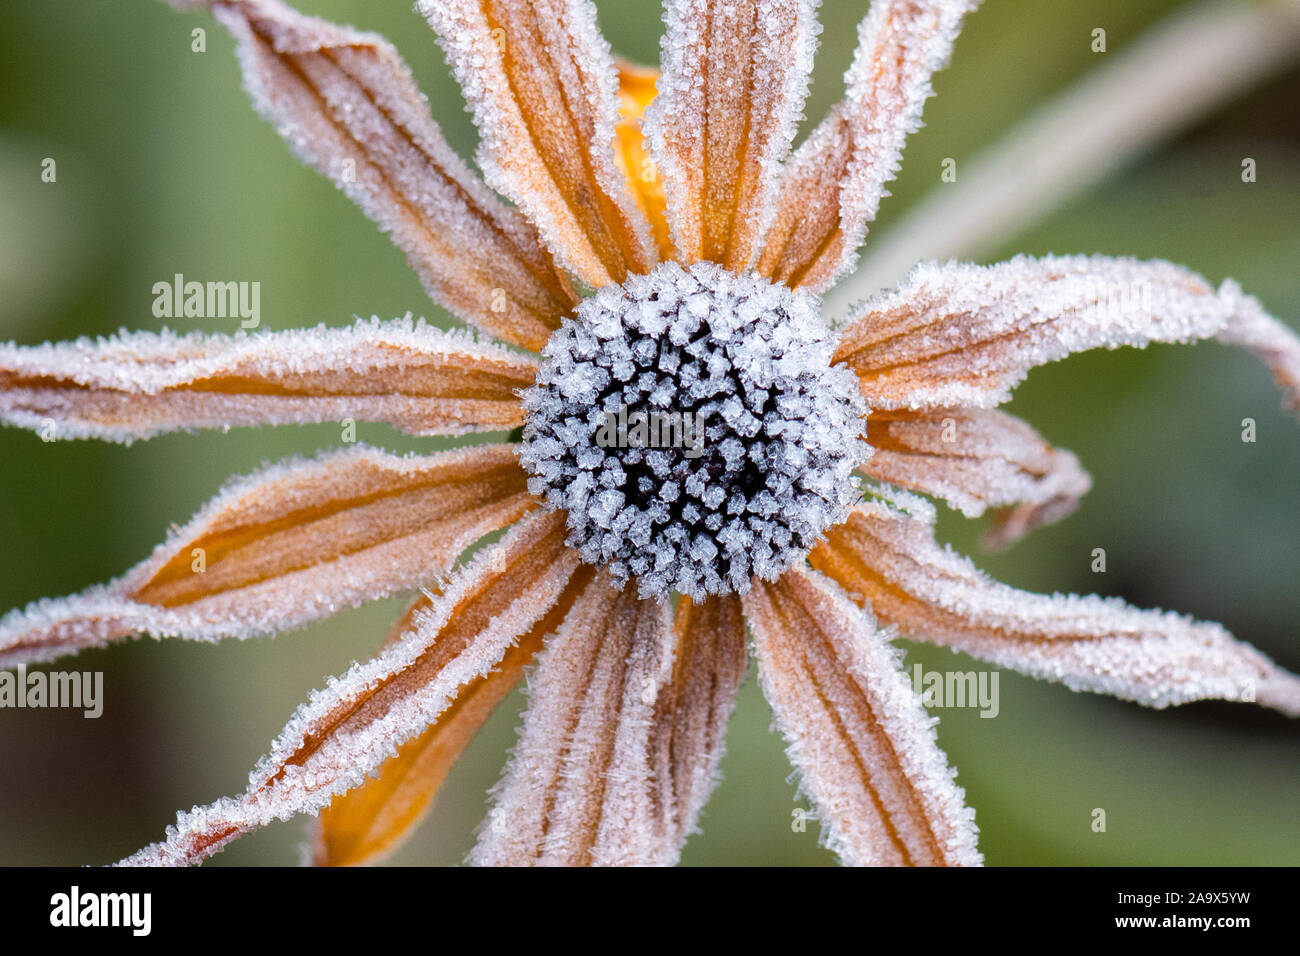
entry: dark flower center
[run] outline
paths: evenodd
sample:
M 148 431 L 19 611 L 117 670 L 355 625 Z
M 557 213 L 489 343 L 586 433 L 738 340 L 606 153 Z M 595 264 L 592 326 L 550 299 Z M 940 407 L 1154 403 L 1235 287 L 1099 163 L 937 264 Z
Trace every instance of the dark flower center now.
M 589 297 L 549 340 L 536 384 L 523 394 L 527 419 L 521 456 L 532 493 L 569 513 L 570 543 L 589 563 L 607 568 L 619 583 L 636 578 L 640 595 L 662 597 L 673 589 L 699 600 L 709 593 L 747 592 L 752 575 L 772 580 L 808 551 L 826 528 L 843 520 L 858 495 L 851 471 L 869 453 L 862 436 L 866 411 L 851 371 L 829 365 L 832 345 L 813 296 L 702 262 L 687 270 L 672 262 Z

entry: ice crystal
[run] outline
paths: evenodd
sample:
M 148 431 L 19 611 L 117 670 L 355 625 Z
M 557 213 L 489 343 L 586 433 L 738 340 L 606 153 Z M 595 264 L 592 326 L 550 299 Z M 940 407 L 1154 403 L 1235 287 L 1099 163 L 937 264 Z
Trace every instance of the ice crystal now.
M 583 304 L 548 343 L 537 383 L 523 395 L 527 419 L 521 460 L 531 474 L 529 490 L 569 513 L 571 544 L 592 564 L 607 567 L 620 583 L 635 577 L 642 596 L 662 596 L 672 589 L 693 596 L 747 590 L 751 576 L 773 579 L 809 550 L 826 528 L 842 520 L 856 497 L 850 473 L 867 451 L 861 439 L 865 410 L 851 373 L 828 365 L 832 344 L 812 296 L 702 262 L 688 269 L 668 263 L 619 287 L 609 286 Z

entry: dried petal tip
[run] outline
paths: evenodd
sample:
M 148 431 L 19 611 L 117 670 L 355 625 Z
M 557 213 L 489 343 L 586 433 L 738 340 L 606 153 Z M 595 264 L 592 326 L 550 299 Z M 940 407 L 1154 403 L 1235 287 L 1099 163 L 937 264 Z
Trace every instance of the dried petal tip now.
M 1300 339 L 1295 332 L 1265 312 L 1256 298 L 1244 294 L 1236 282 L 1227 279 L 1219 288 L 1219 297 L 1233 306 L 1233 314 L 1226 327 L 1217 337 L 1220 342 L 1244 347 L 1268 367 L 1282 390 L 1284 407 L 1300 417 Z

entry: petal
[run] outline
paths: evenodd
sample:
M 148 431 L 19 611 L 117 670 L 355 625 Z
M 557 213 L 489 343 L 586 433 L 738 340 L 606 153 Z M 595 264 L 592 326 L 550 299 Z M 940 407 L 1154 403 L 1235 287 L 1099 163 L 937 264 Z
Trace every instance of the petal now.
M 906 136 L 918 128 L 923 104 L 931 94 L 930 76 L 946 64 L 963 16 L 977 5 L 979 0 L 875 0 L 858 29 L 859 43 L 852 66 L 845 77 L 846 94 L 797 151 L 781 180 L 774 222 L 764 241 L 758 265 L 761 275 L 821 292 L 852 266 L 868 225 L 874 219 L 887 182 L 896 176 Z
M 117 580 L 62 599 L 41 601 L 0 618 L 0 666 L 49 659 L 141 632 L 203 640 L 271 634 L 337 613 L 341 609 L 419 586 L 440 573 L 477 539 L 518 519 L 533 503 L 511 445 L 486 445 L 414 458 L 402 458 L 363 447 L 324 455 L 312 461 L 289 460 L 234 482 L 141 564 Z
M 394 49 L 380 37 L 299 14 L 277 0 L 240 0 L 213 3 L 214 14 L 235 36 L 245 84 L 259 112 L 277 128 L 302 160 L 333 180 L 405 253 L 431 297 L 458 317 L 516 345 L 538 349 L 578 300 L 566 279 L 557 273 L 534 228 L 518 213 L 495 198 L 446 143 L 408 69 Z
M 184 865 L 200 862 L 243 833 L 298 813 L 317 812 L 330 803 L 333 797 L 365 782 L 367 775 L 395 754 L 398 746 L 420 733 L 452 705 L 463 688 L 492 671 L 521 636 L 529 633 L 565 590 L 579 565 L 575 554 L 564 545 L 564 514 L 538 511 L 521 522 L 498 543 L 482 551 L 469 566 L 458 572 L 428 613 L 418 614 L 416 628 L 363 664 L 357 664 L 302 705 L 252 773 L 246 793 L 180 815 L 163 840 L 121 862 L 131 865 Z
M 502 348 L 476 343 L 472 337 L 402 320 L 385 323 L 361 321 L 349 328 L 227 335 L 127 332 L 111 338 L 27 347 L 0 343 L 0 422 L 39 431 L 46 440 L 94 437 L 126 443 L 173 430 L 354 420 L 385 422 L 415 435 L 452 434 L 513 428 L 524 419 L 516 392 L 531 384 L 538 368 L 534 360 Z
M 541 647 L 544 637 L 555 630 L 588 578 L 591 569 L 584 565 L 551 609 L 513 646 L 492 671 L 465 684 L 454 700 L 423 733 L 399 746 L 396 754 L 382 764 L 376 777 L 337 797 L 322 811 L 313 850 L 314 864 L 321 866 L 345 866 L 375 862 L 394 851 L 413 831 L 426 814 L 452 765 L 499 703 L 512 691 Z M 434 598 L 428 592 L 417 597 L 391 631 L 385 646 L 395 643 L 416 626 L 419 616 L 432 610 Z
M 666 32 L 662 41 L 663 71 L 658 84 L 659 94 L 646 119 L 652 154 L 662 179 L 678 258 L 686 264 L 709 259 L 737 272 L 750 268 L 757 253 L 758 240 L 770 222 L 776 181 L 789 149 L 806 94 L 819 29 L 815 16 L 816 0 L 740 0 L 724 3 L 711 0 L 668 0 L 665 9 Z
M 616 158 L 641 211 L 650 224 L 657 249 L 662 260 L 670 258 L 673 250 L 666 214 L 666 202 L 658 170 L 648 153 L 643 130 L 644 117 L 647 109 L 656 96 L 656 84 L 659 74 L 655 69 L 636 66 L 626 61 L 619 61 L 617 65 L 619 84 L 619 122 L 617 127 L 618 147 Z
M 646 272 L 658 261 L 650 231 L 615 161 L 618 94 L 616 71 L 607 44 L 596 27 L 594 6 L 587 0 L 420 0 L 419 8 L 436 32 L 475 117 L 482 139 L 478 158 L 488 183 L 514 202 L 540 230 L 543 240 L 561 262 L 592 288 L 623 281 L 629 272 Z
M 1093 347 L 1144 346 L 1152 342 L 1185 342 L 1216 335 L 1237 326 L 1241 318 L 1262 315 L 1261 306 L 1228 280 L 1216 291 L 1197 274 L 1168 262 L 1086 256 L 1029 258 L 1023 256 L 993 266 L 919 264 L 899 290 L 874 297 L 842 331 L 834 361 L 844 361 L 858 373 L 863 393 L 872 408 L 928 408 L 967 405 L 987 407 L 1004 402 L 1029 369 Z
M 671 780 L 678 847 L 696 830 L 698 818 L 718 779 L 718 769 L 724 750 L 724 733 L 746 670 L 746 628 L 741 600 L 735 594 L 711 596 L 698 604 L 686 595 L 680 598 L 674 621 L 675 647 L 672 682 L 661 695 L 654 723 L 660 728 L 655 742 L 653 769 L 658 778 Z
M 592 581 L 543 652 L 530 688 L 530 705 L 515 753 L 472 859 L 478 865 L 566 865 L 667 864 L 675 861 L 712 787 L 722 747 L 723 732 L 744 668 L 744 629 L 737 600 L 717 599 L 679 611 L 676 627 L 669 626 L 667 605 L 635 598 L 634 589 L 614 590 L 605 574 Z
M 795 568 L 773 583 L 757 580 L 744 601 L 753 632 L 760 679 L 804 788 L 815 804 L 830 847 L 849 865 L 980 865 L 976 826 L 935 738 L 933 724 L 899 668 L 899 655 L 871 619 L 819 574 Z
M 1017 418 L 996 410 L 947 408 L 921 411 L 887 410 L 872 413 L 868 420 L 868 442 L 875 451 L 859 470 L 872 477 L 940 497 L 969 517 L 979 516 L 988 508 L 1001 508 L 986 543 L 996 546 L 1008 544 L 1039 525 L 1060 519 L 1073 510 L 1079 498 L 1088 491 L 1092 482 L 1072 453 L 1051 447 L 1029 426 Z
M 943 645 L 1028 675 L 1064 683 L 1072 689 L 1104 693 L 1158 708 L 1206 698 L 1254 701 L 1292 715 L 1300 714 L 1300 678 L 1284 671 L 1253 648 L 1232 638 L 1222 627 L 1168 612 L 1135 609 L 1115 598 L 1023 592 L 991 580 L 966 559 L 935 543 L 932 526 L 877 504 L 859 506 L 845 524 L 833 528 L 809 557 L 813 566 L 842 585 L 859 604 L 868 602 L 878 619 L 914 639 Z
M 1257 300 L 1242 293 L 1235 283 L 1226 283 L 1220 294 L 1235 298 L 1236 306 L 1228 323 L 1218 336 L 1220 342 L 1244 347 L 1268 367 L 1284 394 L 1283 406 L 1300 416 L 1300 337 L 1295 332 L 1264 312 Z

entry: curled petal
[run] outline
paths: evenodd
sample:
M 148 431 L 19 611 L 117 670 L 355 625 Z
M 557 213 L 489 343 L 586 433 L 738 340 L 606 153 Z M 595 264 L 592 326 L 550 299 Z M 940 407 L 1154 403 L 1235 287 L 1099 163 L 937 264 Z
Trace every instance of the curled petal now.
M 1051 447 L 1028 424 L 997 410 L 948 408 L 922 411 L 888 410 L 872 413 L 868 420 L 868 442 L 875 452 L 859 469 L 869 476 L 940 497 L 969 517 L 981 515 L 987 508 L 998 508 L 994 527 L 985 542 L 993 547 L 1008 544 L 1039 525 L 1060 519 L 1073 510 L 1079 498 L 1090 489 L 1091 480 L 1072 453 Z
M 831 530 L 809 557 L 813 566 L 840 584 L 858 603 L 869 604 L 878 619 L 914 639 L 943 645 L 1028 675 L 1064 683 L 1072 689 L 1105 693 L 1157 708 L 1208 698 L 1254 701 L 1292 715 L 1300 715 L 1300 680 L 1248 645 L 1233 639 L 1222 627 L 1168 612 L 1136 609 L 1113 597 L 1026 593 L 991 580 L 966 559 L 935 543 L 932 526 L 880 505 L 859 506 L 847 522 Z
M 863 304 L 843 330 L 834 361 L 843 361 L 858 373 L 863 394 L 872 408 L 990 407 L 1005 401 L 1031 368 L 1095 347 L 1144 346 L 1153 342 L 1189 342 L 1237 329 L 1247 334 L 1239 322 L 1245 316 L 1257 330 L 1260 305 L 1228 280 L 1217 291 L 1197 274 L 1168 262 L 1085 256 L 1031 258 L 1020 256 L 993 266 L 921 263 L 897 291 L 885 293 Z
M 666 31 L 662 41 L 664 67 L 658 83 L 659 95 L 647 116 L 648 139 L 664 188 L 677 256 L 685 265 L 706 259 L 740 272 L 752 266 L 759 240 L 771 220 L 776 182 L 789 149 L 806 94 L 818 31 L 815 0 L 752 0 L 722 3 L 711 0 L 669 0 L 665 7 Z
M 681 612 L 675 627 L 670 626 L 667 604 L 636 599 L 633 588 L 615 591 L 604 574 L 593 579 L 544 651 L 530 687 L 531 701 L 514 755 L 472 860 L 479 865 L 559 865 L 667 864 L 674 862 L 710 791 L 721 752 L 723 729 L 744 669 L 743 622 L 735 598 L 717 599 Z
M 481 537 L 516 520 L 534 505 L 512 446 L 489 445 L 406 459 L 363 447 L 327 454 L 313 461 L 289 460 L 234 482 L 136 568 L 115 581 L 63 599 L 41 601 L 0 618 L 0 666 L 49 659 L 139 632 L 204 640 L 271 634 L 337 613 L 341 609 L 419 586 L 450 566 L 463 551 Z
M 1228 323 L 1219 333 L 1218 341 L 1246 348 L 1270 369 L 1283 393 L 1283 406 L 1300 417 L 1300 339 L 1295 332 L 1264 312 L 1256 299 L 1242 294 L 1237 285 L 1225 283 L 1225 289 L 1220 293 L 1235 299 L 1236 306 Z
M 353 420 L 385 422 L 415 435 L 452 434 L 511 428 L 523 422 L 516 391 L 530 385 L 538 369 L 532 358 L 409 320 L 383 323 L 374 320 L 339 329 L 324 328 L 234 335 L 124 333 L 111 338 L 27 347 L 0 343 L 0 422 L 40 431 L 44 439 L 99 438 L 127 443 L 173 430 Z
M 235 36 L 246 86 L 259 112 L 278 129 L 302 160 L 333 180 L 403 251 L 432 298 L 452 313 L 512 343 L 537 350 L 577 300 L 567 281 L 556 271 L 535 230 L 521 216 L 494 197 L 446 143 L 408 69 L 394 49 L 380 37 L 302 15 L 277 0 L 213 0 L 214 14 Z
M 884 184 L 896 176 L 905 138 L 919 127 L 923 103 L 932 93 L 930 77 L 947 63 L 963 16 L 977 5 L 979 0 L 876 0 L 858 29 L 859 45 L 846 78 L 846 94 L 797 151 L 783 174 L 776 202 L 775 219 L 763 242 L 757 270 L 768 278 L 822 292 L 850 267 L 885 192 Z
M 533 513 L 458 573 L 428 611 L 417 614 L 415 628 L 364 664 L 355 664 L 302 705 L 252 773 L 247 792 L 180 815 L 163 839 L 121 862 L 128 865 L 181 865 L 198 863 L 244 833 L 296 814 L 318 812 L 336 796 L 366 782 L 367 775 L 396 754 L 399 745 L 421 733 L 454 703 L 463 690 L 495 669 L 520 637 L 528 633 L 564 592 L 579 563 L 564 543 L 564 516 L 559 513 Z
M 609 48 L 596 26 L 594 6 L 587 0 L 420 0 L 419 8 L 436 31 L 474 115 L 482 138 L 478 161 L 489 184 L 512 200 L 529 217 L 559 260 L 592 288 L 623 281 L 629 272 L 647 272 L 658 260 L 649 228 L 629 190 L 615 158 L 618 93 L 616 72 Z
M 744 602 L 753 631 L 760 678 L 807 794 L 814 802 L 829 846 L 849 865 L 980 865 L 974 819 L 935 739 L 934 720 L 927 715 L 899 667 L 899 656 L 872 619 L 819 574 L 795 568 L 772 583 L 757 580 Z
M 507 651 L 495 669 L 465 684 L 454 700 L 423 733 L 405 742 L 379 769 L 376 777 L 333 799 L 321 814 L 312 853 L 315 866 L 348 866 L 374 862 L 394 851 L 411 833 L 428 812 L 441 785 L 452 765 L 499 703 L 512 691 L 541 647 L 545 636 L 554 631 L 589 577 L 590 567 L 582 566 L 551 609 Z M 434 598 L 429 591 L 418 596 L 391 631 L 384 646 L 392 645 L 413 629 L 420 615 L 432 610 Z

